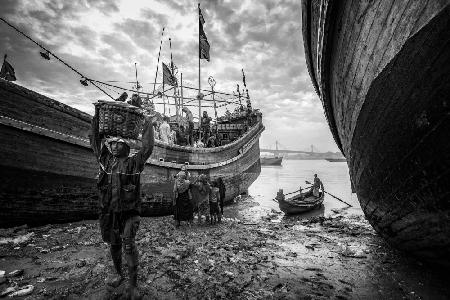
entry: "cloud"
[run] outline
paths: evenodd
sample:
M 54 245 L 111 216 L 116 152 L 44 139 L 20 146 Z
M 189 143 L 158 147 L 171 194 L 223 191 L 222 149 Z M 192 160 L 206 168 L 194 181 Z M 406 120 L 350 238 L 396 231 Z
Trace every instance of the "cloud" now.
M 298 149 L 305 145 L 315 144 L 321 150 L 337 151 L 326 122 L 321 104 L 311 83 L 305 62 L 301 31 L 301 3 L 294 0 L 215 0 L 201 2 L 201 8 L 206 21 L 204 28 L 211 46 L 211 62 L 201 61 L 202 88 L 209 88 L 207 78 L 212 75 L 217 82 L 216 89 L 231 93 L 236 90 L 237 82 L 243 89 L 241 68 L 245 70 L 248 89 L 254 106 L 263 112 L 266 129 L 262 136 L 261 143 L 265 147 L 278 140 L 284 145 Z M 197 3 L 188 0 L 126 1 L 101 1 L 3 0 L 0 16 L 5 18 L 58 55 L 86 76 L 94 79 L 119 81 L 119 85 L 130 89 L 135 76 L 134 63 L 138 65 L 139 81 L 150 91 L 154 80 L 162 27 L 166 25 L 160 61 L 170 62 L 168 38 L 173 39 L 172 55 L 184 82 L 196 87 L 198 83 L 198 32 Z M 38 47 L 4 24 L 0 24 L 0 54 L 8 53 L 8 59 L 16 69 L 18 83 L 89 113 L 93 112 L 92 101 L 109 98 L 93 87 L 84 87 L 79 82 L 80 76 L 52 58 L 50 62 L 40 59 Z M 194 96 L 195 92 L 185 90 L 185 95 Z M 116 96 L 117 91 L 106 90 Z
M 131 19 L 127 19 L 120 23 L 116 23 L 115 26 L 116 32 L 113 34 L 117 34 L 117 31 L 121 32 L 123 35 L 127 35 L 132 43 L 127 47 L 131 47 L 135 44 L 143 49 L 151 49 L 156 48 L 157 42 L 158 32 L 156 27 L 147 21 L 135 20 Z

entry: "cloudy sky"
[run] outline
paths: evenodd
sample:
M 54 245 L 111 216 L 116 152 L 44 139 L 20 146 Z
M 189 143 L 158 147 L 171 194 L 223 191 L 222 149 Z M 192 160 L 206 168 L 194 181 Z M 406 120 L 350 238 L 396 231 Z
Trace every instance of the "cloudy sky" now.
M 273 148 L 277 139 L 284 148 L 295 149 L 309 149 L 311 144 L 321 151 L 338 151 L 325 120 L 321 104 L 313 88 L 306 68 L 301 31 L 301 6 L 298 0 L 216 0 L 200 2 L 206 22 L 204 28 L 211 47 L 210 53 L 211 61 L 201 60 L 201 88 L 209 87 L 207 80 L 210 75 L 216 79 L 216 90 L 231 93 L 236 89 L 236 83 L 242 84 L 241 67 L 245 70 L 248 87 L 253 107 L 261 109 L 266 130 L 261 137 L 261 146 Z M 1 0 L 0 16 L 16 26 L 88 77 L 102 81 L 116 81 L 122 87 L 130 88 L 135 77 L 134 64 L 137 63 L 139 79 L 145 90 L 152 92 L 162 28 L 165 27 L 161 57 L 163 62 L 170 62 L 169 36 L 172 40 L 173 59 L 183 77 L 184 84 L 198 88 L 198 25 L 197 2 L 185 0 L 120 1 L 98 0 L 94 1 L 48 0 Z M 109 98 L 92 86 L 84 87 L 79 82 L 81 77 L 54 59 L 47 61 L 40 57 L 38 47 L 0 21 L 0 54 L 8 53 L 8 60 L 15 68 L 19 84 L 88 113 L 93 114 L 93 101 Z M 119 90 L 108 90 L 116 98 Z

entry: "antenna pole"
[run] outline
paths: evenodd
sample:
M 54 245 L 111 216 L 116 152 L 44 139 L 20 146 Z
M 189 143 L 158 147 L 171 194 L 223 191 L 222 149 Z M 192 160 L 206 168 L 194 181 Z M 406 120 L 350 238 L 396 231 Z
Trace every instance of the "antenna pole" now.
M 208 82 L 211 87 L 212 100 L 213 100 L 214 105 L 213 105 L 215 113 L 216 123 L 217 121 L 217 108 L 215 98 L 215 94 L 214 87 L 216 84 L 216 83 L 215 79 L 211 76 L 208 78 Z

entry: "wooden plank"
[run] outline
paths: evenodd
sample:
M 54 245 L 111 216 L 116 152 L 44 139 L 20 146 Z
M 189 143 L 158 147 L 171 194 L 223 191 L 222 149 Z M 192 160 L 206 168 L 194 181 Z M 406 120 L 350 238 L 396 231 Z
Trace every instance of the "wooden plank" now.
M 332 68 L 337 70 L 336 75 L 332 75 L 337 84 L 337 88 L 333 94 L 337 96 L 333 97 L 340 100 L 332 100 L 334 112 L 335 110 L 336 121 L 340 139 L 343 147 L 344 153 L 349 153 L 348 148 L 344 145 L 347 138 L 345 134 L 345 114 L 347 110 L 346 103 L 345 101 L 340 101 L 343 99 L 345 91 L 344 88 L 346 81 L 346 77 L 345 72 L 349 66 L 349 61 L 352 57 L 354 49 L 355 40 L 359 39 L 359 33 L 361 28 L 360 24 L 365 17 L 367 10 L 370 6 L 370 1 L 357 1 L 352 3 L 352 5 L 347 12 L 344 13 L 343 18 L 351 20 L 354 22 L 349 22 L 347 27 L 342 30 L 345 34 L 343 45 L 343 48 L 337 62 L 338 63 L 337 67 Z
M 342 91 L 340 95 L 344 113 L 343 116 L 343 125 L 342 129 L 344 138 L 343 146 L 347 153 L 349 150 L 349 135 L 351 127 L 351 123 L 350 120 L 353 109 L 354 102 L 350 94 L 351 90 L 351 86 L 361 53 L 366 46 L 365 44 L 367 37 L 366 33 L 370 31 L 376 19 L 376 15 L 385 2 L 386 1 L 380 1 L 368 5 L 359 17 L 360 25 L 357 29 L 358 34 L 355 37 L 348 45 L 348 49 L 350 49 L 351 54 L 344 65 L 344 73 L 342 74 L 344 81 L 342 87 Z M 376 37 L 376 34 L 372 35 Z
M 384 36 L 383 32 L 388 31 L 393 24 L 389 22 L 389 16 L 394 17 L 401 18 L 404 10 L 404 6 L 394 5 L 395 1 L 383 1 L 376 13 L 375 18 L 370 28 L 367 32 L 363 32 L 364 39 L 359 52 L 355 53 L 354 64 L 356 67 L 352 71 L 353 78 L 350 83 L 348 101 L 350 103 L 351 109 L 348 114 L 348 119 L 347 121 L 349 125 L 348 138 L 350 141 L 354 130 L 358 113 L 364 102 L 364 97 L 358 97 L 358 95 L 365 95 L 365 91 L 367 91 L 369 86 L 368 84 L 361 86 L 363 79 L 373 78 L 373 74 L 366 74 L 367 69 L 374 61 L 378 61 L 379 57 L 382 52 L 375 51 L 376 46 L 379 42 L 383 43 L 383 37 L 389 40 L 389 36 Z

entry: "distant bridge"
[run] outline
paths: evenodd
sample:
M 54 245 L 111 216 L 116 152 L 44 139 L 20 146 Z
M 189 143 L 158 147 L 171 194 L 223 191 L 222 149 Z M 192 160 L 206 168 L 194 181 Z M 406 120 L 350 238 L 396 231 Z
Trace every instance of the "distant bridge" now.
M 275 154 L 284 153 L 301 153 L 310 155 L 319 154 L 323 154 L 325 153 L 307 151 L 297 150 L 283 150 L 279 149 L 279 150 L 274 149 L 270 149 L 260 148 L 260 152 L 266 152 Z
M 286 153 L 295 153 L 311 155 L 318 155 L 325 154 L 325 153 L 318 152 L 320 151 L 313 145 L 310 145 L 311 149 L 310 151 L 306 150 L 298 150 L 280 149 L 279 150 L 278 145 L 282 146 L 277 140 L 276 143 L 276 149 L 270 149 L 260 148 L 260 152 L 267 152 L 275 154 Z M 286 147 L 281 147 L 284 148 Z

